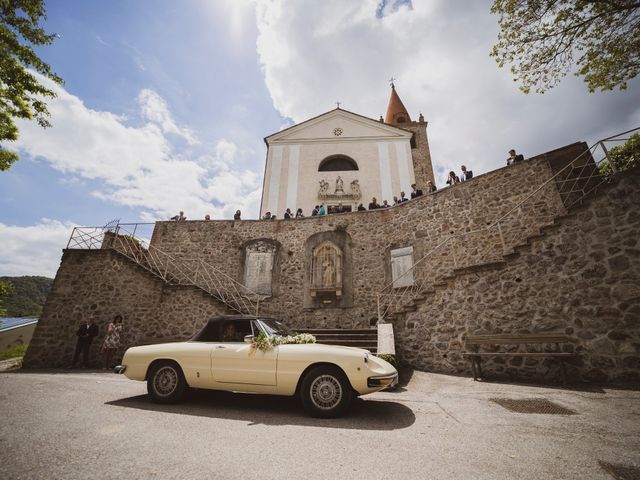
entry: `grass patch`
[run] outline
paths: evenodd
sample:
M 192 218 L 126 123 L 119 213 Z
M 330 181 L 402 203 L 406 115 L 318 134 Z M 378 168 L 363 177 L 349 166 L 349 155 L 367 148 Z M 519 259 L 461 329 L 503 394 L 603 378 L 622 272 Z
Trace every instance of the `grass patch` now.
M 0 361 L 14 358 L 19 357 L 24 357 L 28 346 L 27 344 L 20 344 L 22 345 L 17 345 L 9 348 L 3 351 L 0 351 Z

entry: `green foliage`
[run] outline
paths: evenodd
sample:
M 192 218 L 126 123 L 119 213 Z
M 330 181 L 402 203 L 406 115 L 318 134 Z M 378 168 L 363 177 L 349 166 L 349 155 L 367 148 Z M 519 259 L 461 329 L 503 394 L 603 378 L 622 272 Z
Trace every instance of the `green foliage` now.
M 576 63 L 577 69 L 575 76 L 583 76 L 590 92 L 600 90 L 627 89 L 627 81 L 636 77 L 640 71 L 640 28 L 639 24 L 640 4 L 637 0 L 495 0 L 490 12 L 500 15 L 498 41 L 490 53 L 501 68 L 510 63 L 514 81 L 520 82 L 520 90 L 528 94 L 533 88 L 536 93 L 543 93 L 558 84 Z
M 7 360 L 12 358 L 21 357 L 25 356 L 28 345 L 26 344 L 21 344 L 19 345 L 13 346 L 3 351 L 0 351 L 0 361 Z
M 389 363 L 394 367 L 397 369 L 398 366 L 397 361 L 395 355 L 389 354 L 378 354 L 380 355 L 376 355 L 383 360 L 387 361 Z
M 47 106 L 43 99 L 56 97 L 54 91 L 42 85 L 30 71 L 35 71 L 58 84 L 62 84 L 63 80 L 52 71 L 49 65 L 41 60 L 34 51 L 34 47 L 49 45 L 56 39 L 56 34 L 48 34 L 38 25 L 41 20 L 46 18 L 44 0 L 0 0 L 0 48 L 2 52 L 0 56 L 0 141 L 15 141 L 18 137 L 18 128 L 13 120 L 18 119 L 36 120 L 43 128 L 49 127 Z M 6 170 L 18 159 L 18 155 L 0 145 L 0 170 Z
M 622 145 L 609 149 L 609 156 L 619 172 L 635 167 L 640 166 L 640 133 L 635 134 L 630 136 L 628 140 Z M 610 175 L 613 171 L 607 159 L 599 164 L 600 173 L 604 175 Z
M 6 299 L 13 291 L 13 287 L 11 283 L 7 281 L 0 281 L 0 316 L 7 316 L 7 311 L 4 305 Z
M 12 291 L 4 297 L 3 305 L 6 310 L 2 316 L 15 317 L 40 317 L 43 305 L 50 290 L 53 280 L 47 277 L 33 276 L 23 276 L 21 277 L 0 277 L 0 284 L 7 283 L 12 284 Z

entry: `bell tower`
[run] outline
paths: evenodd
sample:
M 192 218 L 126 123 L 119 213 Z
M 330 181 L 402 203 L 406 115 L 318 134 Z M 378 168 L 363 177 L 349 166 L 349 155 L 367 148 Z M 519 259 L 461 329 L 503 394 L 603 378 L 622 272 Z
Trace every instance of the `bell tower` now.
M 411 140 L 411 154 L 413 163 L 416 185 L 424 191 L 429 180 L 435 185 L 435 181 L 426 129 L 428 124 L 421 113 L 417 121 L 412 121 L 408 112 L 395 89 L 394 79 L 391 79 L 391 93 L 384 121 L 384 123 L 409 131 L 413 133 Z

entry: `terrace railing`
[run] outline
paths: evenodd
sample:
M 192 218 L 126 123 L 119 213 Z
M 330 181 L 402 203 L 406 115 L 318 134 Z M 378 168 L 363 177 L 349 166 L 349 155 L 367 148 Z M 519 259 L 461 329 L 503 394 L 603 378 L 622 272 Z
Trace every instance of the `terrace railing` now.
M 452 233 L 443 237 L 409 268 L 386 285 L 377 293 L 377 315 L 379 324 L 393 314 L 413 310 L 415 302 L 434 289 L 435 285 L 456 268 L 485 264 L 504 259 L 503 255 L 510 253 L 514 247 L 523 242 L 531 235 L 531 227 L 525 219 L 535 218 L 539 226 L 550 224 L 559 216 L 591 195 L 619 171 L 619 167 L 609 153 L 610 148 L 617 146 L 628 140 L 632 134 L 640 132 L 640 127 L 601 140 L 579 155 L 510 209 L 485 227 L 466 232 Z M 544 197 L 554 190 L 559 193 L 562 204 L 551 205 Z M 435 271 L 444 265 L 446 271 L 434 277 L 428 274 Z M 405 277 L 414 279 L 410 286 L 393 287 L 411 282 L 401 280 Z M 459 258 L 465 258 L 464 265 Z

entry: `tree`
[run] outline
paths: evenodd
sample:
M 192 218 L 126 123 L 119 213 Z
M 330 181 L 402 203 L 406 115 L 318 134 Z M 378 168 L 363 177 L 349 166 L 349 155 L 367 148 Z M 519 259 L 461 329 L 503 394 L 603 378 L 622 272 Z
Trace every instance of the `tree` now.
M 501 68 L 510 63 L 514 81 L 521 83 L 520 90 L 527 94 L 532 88 L 538 93 L 543 93 L 556 85 L 571 69 L 577 56 L 575 76 L 583 76 L 590 92 L 601 90 L 626 89 L 628 81 L 637 76 L 640 70 L 640 0 L 495 0 L 490 12 L 500 15 L 498 41 L 490 53 Z
M 608 152 L 608 156 L 618 171 L 623 171 L 632 168 L 640 166 L 640 133 L 635 133 L 629 137 L 627 141 L 623 144 L 610 149 Z M 604 175 L 610 175 L 613 171 L 608 160 L 604 160 L 599 166 L 600 173 Z
M 0 0 L 0 142 L 18 140 L 18 129 L 14 121 L 16 119 L 36 120 L 43 128 L 49 127 L 49 112 L 43 98 L 55 98 L 55 92 L 45 86 L 33 75 L 34 71 L 58 84 L 62 84 L 63 80 L 51 70 L 50 66 L 39 58 L 34 51 L 34 47 L 52 44 L 56 34 L 48 34 L 39 26 L 39 22 L 46 18 L 44 0 Z M 7 170 L 18 158 L 18 154 L 0 145 L 0 170 Z
M 5 316 L 6 314 L 6 310 L 4 307 L 4 301 L 12 292 L 12 283 L 5 281 L 0 281 L 0 317 Z

